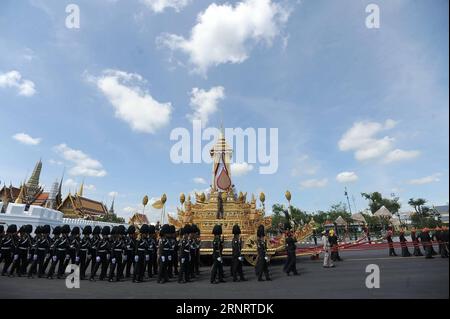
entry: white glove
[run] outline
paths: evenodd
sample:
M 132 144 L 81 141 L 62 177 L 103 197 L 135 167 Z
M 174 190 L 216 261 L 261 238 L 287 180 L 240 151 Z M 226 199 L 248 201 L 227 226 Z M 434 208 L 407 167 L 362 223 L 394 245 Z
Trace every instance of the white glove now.
M 170 261 L 172 260 L 172 256 L 170 254 L 168 257 L 169 262 Z
M 134 258 L 134 261 L 137 262 L 139 261 L 139 257 L 137 254 Z
M 267 256 L 264 257 L 267 262 L 269 261 L 269 257 Z
M 57 261 L 57 256 L 52 256 L 52 261 L 55 262 Z
M 66 254 L 65 259 L 70 259 L 70 255 L 68 254 Z
M 240 260 L 238 261 L 243 261 L 245 259 L 241 256 L 237 258 Z
M 112 258 L 111 262 L 114 264 L 116 263 L 116 258 Z
M 185 262 L 185 258 L 181 258 L 181 263 L 184 263 Z
M 96 256 L 96 261 L 97 263 L 100 262 L 101 259 L 100 256 Z
M 106 257 L 108 261 L 110 258 L 110 254 L 107 254 Z
M 50 256 L 50 254 L 48 252 L 45 257 L 47 260 Z
M 163 262 L 165 262 L 165 256 L 161 256 L 162 263 Z
M 149 261 L 150 260 L 150 256 L 149 255 L 145 255 L 145 261 Z
M 81 259 L 77 256 L 75 259 L 76 262 L 78 263 L 80 260 Z
M 222 258 L 220 257 L 219 257 L 216 259 L 220 262 L 222 262 Z
M 14 261 L 18 259 L 19 256 L 17 255 L 18 254 L 14 255 L 13 259 Z
M 38 257 L 36 254 L 34 255 L 33 256 L 33 261 L 36 261 Z
M 124 254 L 123 259 L 124 262 L 127 261 L 127 255 L 125 255 Z

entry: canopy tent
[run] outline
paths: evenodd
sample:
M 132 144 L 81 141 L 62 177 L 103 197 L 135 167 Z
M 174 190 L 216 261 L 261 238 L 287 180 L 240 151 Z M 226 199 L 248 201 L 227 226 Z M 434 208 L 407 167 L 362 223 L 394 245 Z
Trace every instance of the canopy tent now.
M 335 221 L 336 224 L 340 226 L 348 224 L 346 222 L 342 217 L 343 216 L 339 216 Z
M 392 217 L 392 213 L 384 206 L 383 206 L 373 214 L 375 215 L 373 216 L 382 217 L 386 217 L 390 218 Z
M 398 218 L 391 218 L 389 221 L 391 225 L 396 226 L 400 226 L 401 224 Z
M 366 224 L 366 221 L 364 217 L 361 213 L 355 213 L 354 215 L 353 213 L 351 217 L 354 222 L 363 223 L 361 224 Z

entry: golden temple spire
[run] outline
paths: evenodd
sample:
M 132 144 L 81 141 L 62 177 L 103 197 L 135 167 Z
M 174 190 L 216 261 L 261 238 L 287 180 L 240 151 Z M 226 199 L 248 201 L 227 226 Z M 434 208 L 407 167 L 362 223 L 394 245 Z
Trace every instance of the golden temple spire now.
M 84 178 L 80 186 L 80 188 L 77 194 L 77 195 L 81 197 L 83 196 L 84 184 Z
M 24 202 L 24 186 L 22 183 L 21 186 L 19 194 L 15 201 L 16 204 L 23 204 Z

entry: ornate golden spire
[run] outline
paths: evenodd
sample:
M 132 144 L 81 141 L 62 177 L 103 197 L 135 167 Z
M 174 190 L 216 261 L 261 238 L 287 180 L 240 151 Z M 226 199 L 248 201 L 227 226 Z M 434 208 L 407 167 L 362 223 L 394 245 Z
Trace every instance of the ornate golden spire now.
M 81 197 L 83 196 L 84 184 L 84 180 L 83 180 L 80 186 L 80 188 L 77 194 L 77 195 Z
M 24 204 L 24 186 L 22 183 L 21 186 L 19 194 L 15 201 L 16 204 Z

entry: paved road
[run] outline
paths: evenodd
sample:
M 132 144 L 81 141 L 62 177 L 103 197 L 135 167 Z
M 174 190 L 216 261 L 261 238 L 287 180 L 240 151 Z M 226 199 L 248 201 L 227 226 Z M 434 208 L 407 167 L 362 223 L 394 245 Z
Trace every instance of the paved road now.
M 143 283 L 135 284 L 129 281 L 115 283 L 82 281 L 80 289 L 66 289 L 64 280 L 56 280 L 0 277 L 0 299 L 7 298 L 86 298 L 90 299 L 109 298 L 294 298 L 349 298 L 353 299 L 362 298 L 449 298 L 449 260 L 438 257 L 428 260 L 422 257 L 386 257 L 386 250 L 366 251 L 340 252 L 345 261 L 336 263 L 337 267 L 332 269 L 323 269 L 320 261 L 314 261 L 304 257 L 298 258 L 298 269 L 302 275 L 288 277 L 282 273 L 282 263 L 278 262 L 270 266 L 273 282 L 256 282 L 253 268 L 245 267 L 244 271 L 250 280 L 246 282 L 234 283 L 227 277 L 228 283 L 216 285 L 209 284 L 209 267 L 203 267 L 201 276 L 195 282 L 183 285 L 173 282 L 160 285 L 153 279 Z M 377 264 L 380 269 L 381 287 L 377 289 L 367 289 L 365 285 L 366 274 L 365 269 L 368 264 Z M 229 271 L 228 265 L 224 270 Z

